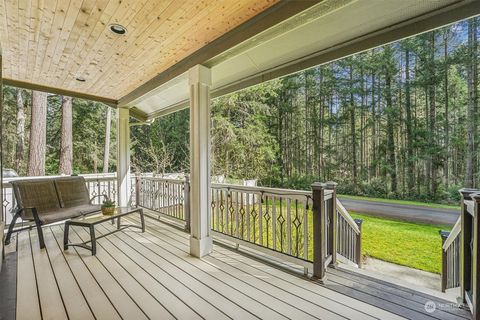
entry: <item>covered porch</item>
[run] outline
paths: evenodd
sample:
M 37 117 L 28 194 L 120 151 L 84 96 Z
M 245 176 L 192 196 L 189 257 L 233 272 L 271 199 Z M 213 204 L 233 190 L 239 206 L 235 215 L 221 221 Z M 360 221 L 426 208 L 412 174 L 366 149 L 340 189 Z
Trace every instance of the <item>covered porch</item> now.
M 112 193 L 119 206 L 140 206 L 152 211 L 144 234 L 126 231 L 101 239 L 96 257 L 79 249 L 64 251 L 61 244 L 63 224 L 44 226 L 46 249 L 40 250 L 35 230 L 21 231 L 3 252 L 6 257 L 1 277 L 7 284 L 2 306 L 18 319 L 109 318 L 136 319 L 247 318 L 446 319 L 479 318 L 478 260 L 478 205 L 475 234 L 470 235 L 476 242 L 472 260 L 478 264 L 468 271 L 471 295 L 470 311 L 463 309 L 447 300 L 335 268 L 340 262 L 361 267 L 361 222 L 354 221 L 337 201 L 334 182 L 314 184 L 311 191 L 237 187 L 211 183 L 210 124 L 210 99 L 266 81 L 479 14 L 480 6 L 477 1 L 294 1 L 266 2 L 246 1 L 237 7 L 230 3 L 204 4 L 204 11 L 182 2 L 176 7 L 173 1 L 144 3 L 125 1 L 125 6 L 112 8 L 100 2 L 93 7 L 99 12 L 108 11 L 107 19 L 100 13 L 72 18 L 84 9 L 81 5 L 57 9 L 45 7 L 45 21 L 56 34 L 39 27 L 21 31 L 19 43 L 9 35 L 18 33 L 21 20 L 35 21 L 35 8 L 28 8 L 32 15 L 10 14 L 16 8 L 5 4 L 1 31 L 3 83 L 11 85 L 103 102 L 117 109 L 117 173 L 113 179 L 96 180 L 89 191 Z M 155 118 L 190 107 L 190 174 L 187 181 L 172 181 L 132 175 L 130 163 L 130 128 L 132 124 L 147 124 Z M 36 45 L 34 64 L 18 51 L 24 37 Z M 113 38 L 108 29 L 129 20 L 121 38 Z M 86 234 L 80 229 L 74 229 L 72 240 L 85 240 Z M 163 21 L 175 21 L 162 36 Z M 99 233 L 111 231 L 113 226 L 106 224 L 97 229 Z M 72 20 L 69 29 L 60 27 L 67 19 L 65 11 Z M 168 48 L 159 53 L 155 50 L 163 44 Z M 183 23 L 191 17 L 197 24 Z M 6 198 L 2 198 L 2 210 L 6 209 Z M 63 50 L 48 39 L 56 39 Z M 433 300 L 434 310 L 426 308 Z
M 2 314 L 7 318 L 13 314 L 19 319 L 235 319 L 440 319 L 469 319 L 469 311 L 450 307 L 452 302 L 402 287 L 389 284 L 341 269 L 329 269 L 327 279 L 324 284 L 304 278 L 302 270 L 287 262 L 250 256 L 243 250 L 237 251 L 225 244 L 214 244 L 212 253 L 202 259 L 193 258 L 189 253 L 189 234 L 152 218 L 147 218 L 147 230 L 144 234 L 132 231 L 124 231 L 100 240 L 97 255 L 93 256 L 86 250 L 80 248 L 63 251 L 63 224 L 44 228 L 46 250 L 39 250 L 36 231 L 24 231 L 18 234 L 16 241 L 6 247 L 8 260 L 2 278 L 2 284 L 10 283 L 10 293 L 2 296 Z M 75 241 L 88 239 L 88 233 L 81 229 L 74 229 L 71 239 Z M 424 307 L 427 301 L 435 301 L 438 310 L 429 314 Z M 111 231 L 114 227 L 108 223 L 98 229 L 99 234 Z M 8 274 L 14 276 L 16 271 L 17 275 L 16 282 L 6 278 Z

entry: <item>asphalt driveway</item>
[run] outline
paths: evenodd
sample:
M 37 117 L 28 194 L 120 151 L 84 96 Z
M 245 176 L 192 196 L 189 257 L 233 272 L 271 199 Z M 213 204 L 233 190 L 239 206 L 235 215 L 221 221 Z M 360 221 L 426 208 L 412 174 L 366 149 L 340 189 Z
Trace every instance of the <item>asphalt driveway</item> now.
M 438 208 L 410 205 L 404 205 L 388 203 L 363 200 L 349 199 L 339 197 L 341 202 L 347 210 L 356 212 L 369 214 L 375 216 L 398 219 L 410 222 L 415 222 L 448 225 L 453 226 L 457 220 L 460 214 L 460 209 L 456 210 L 452 209 Z

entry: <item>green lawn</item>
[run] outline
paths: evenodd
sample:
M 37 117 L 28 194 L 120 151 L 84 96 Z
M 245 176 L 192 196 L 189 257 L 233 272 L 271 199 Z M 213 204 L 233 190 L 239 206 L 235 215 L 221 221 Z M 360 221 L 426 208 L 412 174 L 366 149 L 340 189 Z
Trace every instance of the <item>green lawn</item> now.
M 442 241 L 437 230 L 451 230 L 451 227 L 426 224 L 411 223 L 395 220 L 374 217 L 358 213 L 351 212 L 352 218 L 359 218 L 363 219 L 362 232 L 362 253 L 367 256 L 402 265 L 434 273 L 441 273 L 441 249 Z
M 435 208 L 456 209 L 460 209 L 460 206 L 442 204 L 432 203 L 420 202 L 416 201 L 402 200 L 389 199 L 379 198 L 364 197 L 360 196 L 344 195 L 338 195 L 339 198 L 344 198 L 349 199 L 360 200 L 389 203 L 395 204 L 408 205 L 421 206 Z

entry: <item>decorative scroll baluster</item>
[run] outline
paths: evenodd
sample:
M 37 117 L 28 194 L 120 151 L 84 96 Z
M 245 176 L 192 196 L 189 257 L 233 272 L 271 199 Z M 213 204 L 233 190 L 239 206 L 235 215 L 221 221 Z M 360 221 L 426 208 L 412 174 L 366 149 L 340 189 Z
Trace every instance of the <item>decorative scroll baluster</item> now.
M 272 220 L 271 224 L 272 228 L 272 238 L 273 242 L 272 245 L 274 250 L 278 249 L 277 248 L 277 204 L 276 206 L 277 197 L 273 196 L 272 199 Z
M 246 227 L 246 234 L 245 236 L 247 241 L 251 241 L 251 213 L 253 211 L 255 211 L 255 198 L 254 194 L 251 195 L 247 193 L 245 193 L 246 203 L 246 215 L 244 211 Z
M 215 199 L 215 190 L 211 190 L 211 224 L 212 230 L 218 231 L 217 228 L 216 212 Z
M 240 209 L 239 206 L 239 192 L 232 192 L 232 200 L 234 194 L 235 198 L 235 210 L 234 212 L 235 216 L 235 220 L 232 220 L 232 226 L 235 226 L 235 237 L 243 239 L 243 231 L 244 229 L 242 223 L 243 225 L 243 219 L 244 217 L 240 215 L 240 210 L 243 210 L 243 204 L 240 200 Z M 242 194 L 240 194 L 240 197 L 242 197 Z
M 240 234 L 240 239 L 245 239 L 245 227 L 246 223 L 245 221 L 246 217 L 246 213 L 244 200 L 244 196 L 243 192 L 240 192 L 240 201 L 238 201 L 238 195 L 239 193 L 237 191 L 237 203 L 240 202 L 240 208 L 237 207 L 237 218 L 238 220 L 239 217 L 240 221 L 237 220 L 237 224 L 236 223 L 237 230 L 237 234 Z
M 269 202 L 269 197 L 267 196 L 265 196 L 265 202 L 266 208 L 264 216 L 265 218 L 266 237 L 266 243 L 264 244 L 266 247 L 270 247 L 270 226 L 271 216 Z M 259 236 L 263 237 L 263 233 Z
M 279 212 L 278 221 L 280 229 L 279 231 L 280 235 L 280 252 L 284 252 L 284 240 L 285 236 L 284 231 L 285 223 L 285 219 L 283 215 L 283 210 L 282 199 L 280 196 L 279 201 Z
M 258 202 L 259 213 L 258 214 L 258 219 L 259 223 L 258 232 L 259 245 L 262 246 L 263 246 L 263 223 L 264 219 L 263 212 L 263 195 L 262 193 L 259 197 Z M 254 226 L 255 228 L 255 223 Z
M 303 256 L 305 260 L 314 260 L 312 259 L 314 258 L 309 256 L 309 245 L 310 245 L 309 241 L 310 231 L 309 233 L 308 214 L 308 199 L 307 201 L 303 206 L 303 223 L 304 227 L 303 248 L 304 253 Z
M 291 213 L 291 203 L 289 198 L 287 198 L 286 201 L 286 218 L 287 216 L 286 225 L 286 230 L 287 228 L 286 235 L 286 244 L 287 254 L 291 255 L 292 253 L 292 231 L 291 226 L 292 228 Z

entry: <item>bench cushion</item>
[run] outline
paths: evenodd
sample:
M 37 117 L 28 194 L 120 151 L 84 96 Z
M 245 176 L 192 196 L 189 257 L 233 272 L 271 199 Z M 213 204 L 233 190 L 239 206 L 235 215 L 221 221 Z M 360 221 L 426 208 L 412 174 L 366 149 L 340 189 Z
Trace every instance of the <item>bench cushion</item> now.
M 64 220 L 77 217 L 80 215 L 78 211 L 74 210 L 71 208 L 62 208 L 55 211 L 50 212 L 46 214 L 40 215 L 39 218 L 42 223 L 43 224 L 47 224 Z
M 80 176 L 73 176 L 67 177 L 55 178 L 54 182 L 58 195 L 59 201 L 62 208 L 69 208 L 89 204 L 89 193 L 87 188 L 86 183 L 84 178 Z
M 84 205 L 75 207 L 67 208 L 62 208 L 40 216 L 39 217 L 42 224 L 47 224 L 73 218 L 78 217 L 82 215 L 91 213 L 100 210 L 100 205 Z
M 88 205 L 83 205 L 75 207 L 74 209 L 75 209 L 81 213 L 83 215 L 101 211 L 101 205 L 87 204 Z
M 35 207 L 39 215 L 48 214 L 53 211 L 60 209 L 60 204 L 54 183 L 52 179 L 26 179 L 28 180 L 12 181 L 11 184 L 12 184 L 18 206 L 22 208 Z M 22 219 L 29 220 L 34 220 L 30 210 L 22 210 L 21 215 Z

